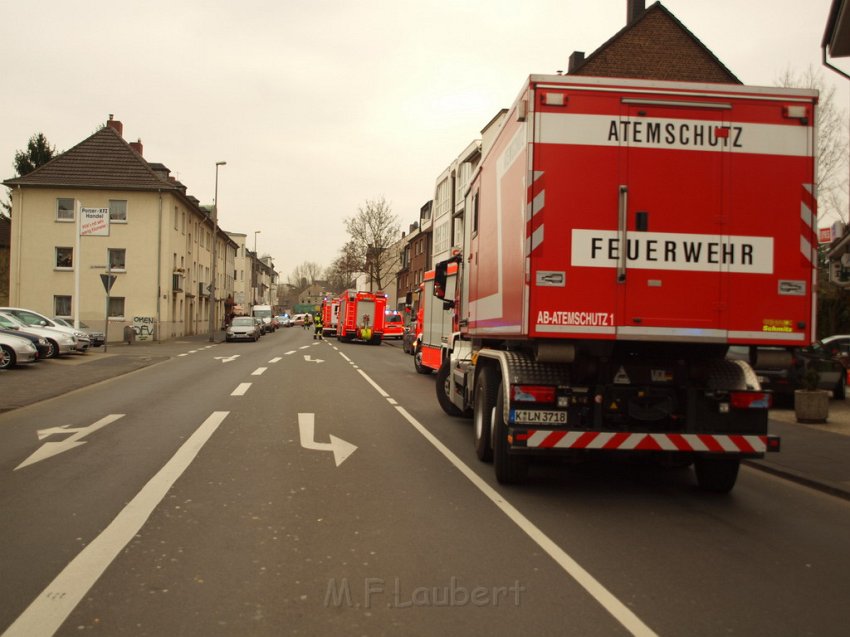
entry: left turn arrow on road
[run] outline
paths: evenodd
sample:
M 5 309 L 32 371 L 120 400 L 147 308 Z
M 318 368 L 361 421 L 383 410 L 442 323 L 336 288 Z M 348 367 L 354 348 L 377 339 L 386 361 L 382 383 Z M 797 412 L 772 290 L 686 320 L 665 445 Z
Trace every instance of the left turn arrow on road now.
M 38 430 L 37 434 L 39 440 L 57 434 L 72 434 L 63 440 L 55 442 L 46 442 L 14 469 L 17 470 L 84 444 L 87 442 L 81 439 L 93 432 L 122 418 L 125 414 L 111 414 L 86 427 L 72 428 L 68 425 Z

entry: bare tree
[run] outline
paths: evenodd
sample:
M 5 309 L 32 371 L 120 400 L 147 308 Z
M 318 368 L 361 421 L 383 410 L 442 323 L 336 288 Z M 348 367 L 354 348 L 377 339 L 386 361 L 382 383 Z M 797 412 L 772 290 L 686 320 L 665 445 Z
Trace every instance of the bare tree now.
M 391 249 L 397 240 L 400 232 L 399 218 L 393 214 L 389 203 L 382 197 L 375 200 L 367 200 L 364 206 L 359 208 L 356 216 L 344 220 L 350 239 L 350 248 L 352 260 L 357 263 L 361 272 L 369 276 L 369 284 L 372 291 L 383 290 L 385 286 L 391 282 L 398 264 L 398 252 Z
M 818 217 L 835 216 L 847 222 L 848 134 L 847 112 L 837 106 L 835 96 L 835 86 L 826 84 L 822 72 L 815 69 L 810 65 L 806 70 L 799 72 L 788 69 L 777 79 L 778 86 L 815 89 L 820 93 L 818 103 L 816 121 L 816 143 L 818 151 L 817 176 Z
M 296 267 L 287 277 L 287 283 L 298 289 L 302 289 L 310 285 L 320 277 L 322 269 L 317 263 L 306 261 Z
M 357 274 L 363 271 L 364 267 L 358 260 L 354 246 L 353 241 L 348 241 L 340 251 L 340 255 L 326 271 L 325 276 L 330 288 L 337 291 L 348 289 L 354 285 Z

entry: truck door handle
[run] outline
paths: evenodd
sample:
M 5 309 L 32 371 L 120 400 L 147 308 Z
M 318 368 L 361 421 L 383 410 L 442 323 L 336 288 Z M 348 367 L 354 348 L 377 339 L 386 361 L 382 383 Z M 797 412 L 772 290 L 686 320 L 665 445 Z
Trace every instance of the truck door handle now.
M 627 247 L 627 217 L 628 187 L 625 185 L 620 185 L 618 189 L 619 210 L 618 221 L 618 249 L 617 281 L 621 283 L 626 280 Z

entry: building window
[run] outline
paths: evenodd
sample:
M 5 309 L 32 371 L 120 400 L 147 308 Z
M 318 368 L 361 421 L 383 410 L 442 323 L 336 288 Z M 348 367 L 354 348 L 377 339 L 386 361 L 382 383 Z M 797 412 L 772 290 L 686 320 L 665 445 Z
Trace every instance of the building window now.
M 125 308 L 125 297 L 109 297 L 108 316 L 110 318 L 124 318 Z
M 174 223 L 174 230 L 178 230 L 179 229 L 178 224 L 179 215 L 177 206 L 175 206 L 174 209 L 174 213 L 173 217 Z
M 108 249 L 108 262 L 110 270 L 126 270 L 126 249 Z
M 462 247 L 463 237 L 463 217 L 456 217 L 454 220 L 454 235 L 452 241 L 452 245 L 455 247 Z
M 109 214 L 110 222 L 127 223 L 127 200 L 109 200 Z
M 57 211 L 56 218 L 60 221 L 73 221 L 75 218 L 75 200 L 71 198 L 57 198 Z
M 62 269 L 73 269 L 73 247 L 56 247 L 55 258 L 55 267 Z
M 61 317 L 71 317 L 72 313 L 71 296 L 66 296 L 54 295 L 54 316 Z
M 434 220 L 438 219 L 442 216 L 450 212 L 451 202 L 451 195 L 452 189 L 450 179 L 446 178 L 438 184 L 435 199 L 435 206 L 436 210 L 434 214 Z
M 449 222 L 444 222 L 435 228 L 434 233 L 434 253 L 440 253 L 448 250 L 450 246 L 449 244 L 450 240 L 449 231 L 450 229 Z

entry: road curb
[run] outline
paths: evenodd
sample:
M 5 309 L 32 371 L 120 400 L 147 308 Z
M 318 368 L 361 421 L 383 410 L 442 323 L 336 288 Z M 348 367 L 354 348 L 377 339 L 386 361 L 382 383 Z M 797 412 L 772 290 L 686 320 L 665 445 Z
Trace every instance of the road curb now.
M 850 492 L 845 488 L 827 481 L 819 480 L 814 480 L 800 473 L 790 469 L 784 469 L 769 465 L 757 460 L 744 460 L 743 464 L 749 467 L 796 483 L 839 498 L 850 501 Z

